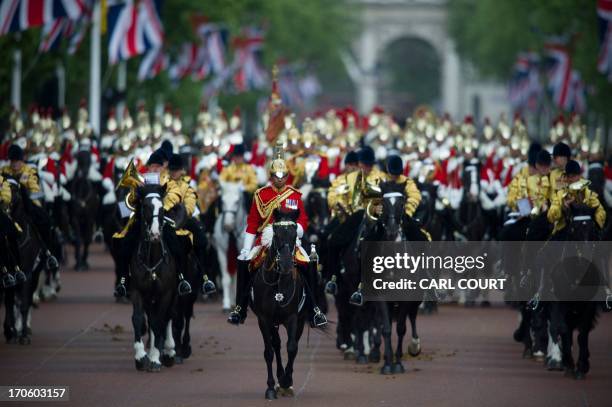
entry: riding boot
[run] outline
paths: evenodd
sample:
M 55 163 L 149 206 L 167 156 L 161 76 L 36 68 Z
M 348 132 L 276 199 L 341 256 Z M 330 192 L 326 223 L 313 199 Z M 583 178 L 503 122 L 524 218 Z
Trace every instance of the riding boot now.
M 112 240 L 114 248 L 116 251 L 116 267 L 118 282 L 116 286 L 114 291 L 114 295 L 116 298 L 127 297 L 127 281 L 129 270 L 129 263 L 130 259 L 129 256 L 126 256 L 124 250 L 122 250 L 122 246 L 126 244 L 127 240 L 125 237 L 120 239 L 118 238 L 113 238 Z
M 128 266 L 127 262 L 123 258 L 118 261 L 117 266 L 117 272 L 119 279 L 118 283 L 115 288 L 114 295 L 116 298 L 127 297 L 127 286 Z
M 8 288 L 13 287 L 17 284 L 15 278 L 8 272 L 7 268 L 3 266 L 2 269 L 2 284 L 3 288 Z
M 236 286 L 237 290 L 236 295 L 236 307 L 230 313 L 228 317 L 228 323 L 235 325 L 243 324 L 247 316 L 248 298 L 251 281 L 250 280 L 251 276 L 248 268 L 249 266 L 249 260 L 239 260 L 237 262 L 237 277 Z
M 314 294 L 314 289 L 316 288 L 317 274 L 316 265 L 317 265 L 316 261 L 310 261 L 306 267 L 297 267 L 305 284 L 305 288 L 308 304 L 308 315 L 311 327 L 314 328 L 324 327 L 327 323 L 327 319 L 324 313 L 318 308 Z

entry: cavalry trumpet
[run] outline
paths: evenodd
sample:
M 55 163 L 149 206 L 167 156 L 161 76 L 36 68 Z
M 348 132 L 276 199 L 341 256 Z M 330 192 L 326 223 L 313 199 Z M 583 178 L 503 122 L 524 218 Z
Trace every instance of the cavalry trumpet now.
M 132 158 L 129 163 L 124 173 L 118 183 L 116 189 L 117 190 L 122 187 L 126 187 L 132 189 L 128 193 L 125 198 L 125 204 L 131 211 L 135 211 L 135 208 L 130 203 L 133 193 L 133 189 L 145 183 L 142 177 L 136 169 L 133 158 Z

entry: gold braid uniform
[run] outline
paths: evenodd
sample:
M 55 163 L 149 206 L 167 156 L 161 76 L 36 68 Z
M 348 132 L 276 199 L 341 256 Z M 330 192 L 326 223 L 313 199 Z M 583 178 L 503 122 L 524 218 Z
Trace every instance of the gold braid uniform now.
M 42 195 L 37 171 L 34 167 L 24 164 L 19 171 L 14 171 L 10 166 L 6 166 L 1 169 L 0 172 L 5 178 L 11 177 L 19 181 L 28 191 L 34 204 L 38 206 L 42 206 L 40 199 Z
M 253 168 L 248 163 L 232 163 L 222 170 L 219 179 L 224 182 L 234 182 L 236 183 L 241 182 L 247 192 L 252 193 L 257 189 L 257 177 Z
M 375 202 L 380 201 L 380 191 L 377 185 L 386 180 L 386 174 L 381 171 L 377 167 L 373 167 L 369 174 L 365 175 L 362 170 L 358 170 L 347 174 L 347 183 L 349 187 L 350 195 L 349 201 L 352 214 L 357 211 L 365 209 L 370 202 Z
M 401 174 L 395 182 L 398 184 L 406 183 L 404 193 L 406 197 L 405 208 L 405 212 L 409 217 L 413 216 L 420 203 L 421 199 L 421 194 L 415 182 L 411 179 Z
M 5 179 L 1 174 L 0 177 L 0 209 L 3 208 L 8 208 L 11 202 L 12 198 L 12 194 L 10 185 L 7 179 Z
M 598 194 L 586 187 L 584 189 L 575 193 L 564 188 L 556 192 L 553 196 L 550 208 L 547 214 L 548 221 L 554 224 L 553 234 L 557 233 L 566 227 L 566 210 L 563 205 L 564 198 L 569 194 L 572 194 L 575 198 L 575 202 L 595 209 L 594 219 L 600 228 L 603 228 L 606 220 L 606 212 L 599 199 Z
M 328 191 L 327 200 L 328 206 L 331 212 L 331 218 L 340 218 L 344 216 L 348 216 L 352 214 L 350 207 L 350 188 L 347 179 L 347 174 L 341 174 L 332 181 Z
M 163 207 L 164 211 L 168 211 L 183 201 L 182 191 L 179 185 L 170 179 L 167 172 L 160 172 L 160 185 L 166 185 L 166 191 L 163 200 Z M 130 215 L 130 218 L 124 227 L 120 232 L 116 232 L 113 236 L 113 238 L 118 239 L 124 238 L 127 232 L 131 227 L 134 222 L 134 217 Z M 135 188 L 131 188 L 129 196 L 129 202 L 131 206 L 135 206 L 136 203 Z
M 541 208 L 549 203 L 552 194 L 552 190 L 550 182 L 549 176 L 540 176 L 539 174 L 529 175 L 529 167 L 524 167 L 512 180 L 509 186 L 507 203 L 511 210 L 516 211 L 518 208 L 517 204 L 520 199 L 528 198 L 531 202 L 532 208 Z

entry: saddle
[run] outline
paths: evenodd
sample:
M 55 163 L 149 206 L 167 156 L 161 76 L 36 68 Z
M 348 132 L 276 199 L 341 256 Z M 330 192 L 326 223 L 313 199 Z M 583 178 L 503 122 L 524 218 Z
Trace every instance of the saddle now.
M 249 271 L 251 272 L 256 270 L 260 268 L 263 264 L 270 251 L 270 247 L 261 246 L 249 262 Z M 302 266 L 306 266 L 310 261 L 309 257 L 296 245 L 294 252 L 294 260 L 297 264 Z

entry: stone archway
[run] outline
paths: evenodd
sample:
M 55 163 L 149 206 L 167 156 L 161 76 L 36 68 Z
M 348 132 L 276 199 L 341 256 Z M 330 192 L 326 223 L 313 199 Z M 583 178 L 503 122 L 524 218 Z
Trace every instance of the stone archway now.
M 419 105 L 428 105 L 438 109 L 441 105 L 441 58 L 434 46 L 429 42 L 417 37 L 403 37 L 391 42 L 381 53 L 378 66 L 379 78 L 378 85 L 379 103 L 385 110 L 398 117 L 405 117 L 407 112 L 411 112 Z
M 354 44 L 352 60 L 345 56 L 344 60 L 357 88 L 357 105 L 360 112 L 367 113 L 378 103 L 379 62 L 383 51 L 396 40 L 407 37 L 420 39 L 432 45 L 440 57 L 441 69 L 441 99 L 440 110 L 447 112 L 456 117 L 460 115 L 461 81 L 460 63 L 453 43 L 447 32 L 447 13 L 446 2 L 433 0 L 358 0 L 361 8 L 362 32 Z

